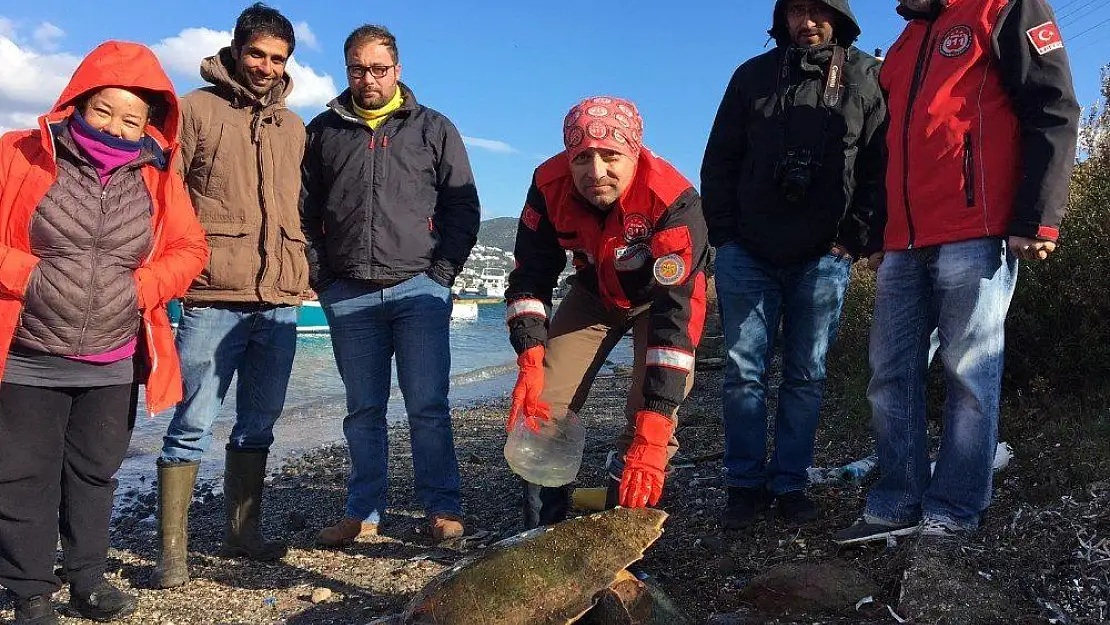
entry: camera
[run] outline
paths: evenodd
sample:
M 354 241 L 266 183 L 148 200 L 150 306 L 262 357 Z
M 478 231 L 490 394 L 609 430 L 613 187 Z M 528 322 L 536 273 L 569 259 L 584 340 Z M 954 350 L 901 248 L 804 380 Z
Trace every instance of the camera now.
M 789 202 L 795 203 L 803 201 L 808 195 L 812 181 L 814 165 L 812 152 L 807 149 L 788 149 L 776 167 L 776 176 L 783 198 Z

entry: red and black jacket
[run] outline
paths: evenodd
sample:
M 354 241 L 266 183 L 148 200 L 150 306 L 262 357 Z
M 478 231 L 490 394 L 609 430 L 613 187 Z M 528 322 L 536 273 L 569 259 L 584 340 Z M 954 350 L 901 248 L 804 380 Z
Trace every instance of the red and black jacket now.
M 885 250 L 899 250 L 991 236 L 1019 236 L 1055 240 L 1066 205 L 1077 140 L 1079 108 L 1074 92 L 1069 62 L 1052 10 L 1043 0 L 950 0 L 927 14 L 900 11 L 910 22 L 883 63 L 880 79 L 888 98 L 889 117 L 887 186 L 888 204 Z
M 704 325 L 706 281 L 704 271 L 708 254 L 706 230 L 698 194 L 689 181 L 665 161 L 645 149 L 641 152 L 634 180 L 613 209 L 603 212 L 582 199 L 573 186 L 567 155 L 563 152 L 537 167 L 519 223 L 515 247 L 516 267 L 509 277 L 506 317 L 512 344 L 518 353 L 546 341 L 551 298 L 558 276 L 566 264 L 566 250 L 573 252 L 577 288 L 587 288 L 613 309 L 627 310 L 650 303 L 650 330 L 644 386 L 644 408 L 670 415 L 684 399 L 685 381 L 694 364 L 694 356 Z

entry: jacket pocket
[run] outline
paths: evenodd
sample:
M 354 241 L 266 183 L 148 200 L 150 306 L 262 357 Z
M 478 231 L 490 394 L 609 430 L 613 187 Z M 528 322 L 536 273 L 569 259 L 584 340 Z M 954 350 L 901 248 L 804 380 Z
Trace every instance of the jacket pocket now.
M 277 280 L 277 288 L 283 292 L 298 295 L 305 291 L 308 287 L 308 267 L 306 253 L 306 240 L 302 232 L 297 228 L 281 225 L 281 244 L 279 273 Z
M 228 153 L 230 149 L 225 136 L 225 125 L 221 124 L 218 130 L 208 138 L 212 145 L 204 147 L 204 162 L 200 164 L 199 173 L 204 176 L 203 193 L 205 197 L 222 200 L 227 186 L 227 178 L 229 163 L 225 162 L 232 158 Z
M 969 132 L 964 135 L 964 158 L 963 165 L 965 194 L 967 207 L 971 208 L 975 206 L 975 160 L 971 133 Z
M 256 232 L 256 227 L 246 223 L 232 222 L 210 222 L 205 225 L 206 240 L 210 250 L 208 265 L 196 280 L 196 285 L 210 289 L 229 290 L 253 289 L 259 265 L 256 236 L 250 236 Z

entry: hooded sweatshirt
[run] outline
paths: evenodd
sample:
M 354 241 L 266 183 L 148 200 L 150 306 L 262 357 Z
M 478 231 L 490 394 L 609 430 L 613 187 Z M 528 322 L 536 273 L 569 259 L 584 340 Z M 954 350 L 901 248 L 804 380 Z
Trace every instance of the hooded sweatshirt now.
M 171 299 L 181 296 L 208 258 L 204 237 L 179 177 L 169 171 L 178 133 L 178 102 L 171 83 L 152 52 L 140 44 L 110 41 L 96 48 L 82 61 L 51 111 L 39 119 L 39 129 L 6 133 L 0 140 L 0 339 L 0 378 L 7 363 L 9 351 L 25 307 L 39 296 L 31 279 L 42 260 L 32 252 L 32 220 L 61 177 L 59 136 L 81 97 L 108 85 L 145 92 L 161 103 L 145 133 L 150 137 L 150 158 L 135 170 L 149 199 L 149 209 L 141 218 L 149 219 L 150 247 L 128 277 L 133 281 L 141 357 L 146 369 L 141 380 L 146 382 L 149 411 L 162 411 L 181 399 L 182 392 L 179 363 L 165 305 Z
M 775 3 L 771 33 L 777 48 L 747 61 L 735 71 L 722 100 L 709 138 L 702 166 L 703 205 L 711 243 L 716 247 L 735 241 L 756 256 L 779 266 L 815 260 L 838 242 L 858 257 L 880 250 L 884 211 L 882 186 L 883 150 L 886 110 L 878 82 L 878 61 L 852 45 L 861 32 L 846 0 L 824 0 L 836 13 L 832 43 L 806 48 L 793 45 L 785 14 L 785 0 Z M 838 103 L 831 108 L 822 103 L 831 60 L 837 45 L 846 51 Z M 782 182 L 791 162 L 809 174 L 808 192 L 799 202 L 786 199 Z
M 261 99 L 235 79 L 235 62 L 228 47 L 203 61 L 200 72 L 209 85 L 182 97 L 183 122 L 181 172 L 211 248 L 211 257 L 207 266 L 191 287 L 185 302 L 203 304 L 222 303 L 296 305 L 308 285 L 308 266 L 298 207 L 301 161 L 305 145 L 305 128 L 300 116 L 286 108 L 286 99 L 293 91 L 293 80 L 288 74 Z

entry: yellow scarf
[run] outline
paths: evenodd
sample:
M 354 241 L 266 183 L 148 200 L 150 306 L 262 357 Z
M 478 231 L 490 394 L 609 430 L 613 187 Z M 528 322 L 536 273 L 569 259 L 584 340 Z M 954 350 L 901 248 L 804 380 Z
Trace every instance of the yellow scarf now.
M 395 94 L 387 104 L 379 109 L 369 110 L 361 108 L 352 98 L 351 103 L 354 113 L 364 120 L 371 129 L 375 129 L 382 124 L 389 115 L 399 109 L 403 103 L 402 89 L 398 86 L 395 91 Z

